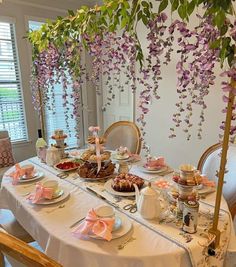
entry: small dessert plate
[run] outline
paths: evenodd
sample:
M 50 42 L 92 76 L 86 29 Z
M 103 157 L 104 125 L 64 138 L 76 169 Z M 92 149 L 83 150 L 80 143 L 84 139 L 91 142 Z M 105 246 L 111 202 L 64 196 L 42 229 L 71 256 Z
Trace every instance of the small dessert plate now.
M 38 172 L 34 172 L 36 173 L 30 178 L 23 176 L 20 178 L 19 183 L 25 183 L 34 181 L 42 178 L 43 176 L 44 178 L 44 173 L 39 171 L 36 171 Z
M 158 169 L 157 168 L 153 169 L 147 168 L 143 166 L 138 166 L 139 170 L 145 173 L 154 174 L 156 174 L 164 172 L 168 170 L 168 166 L 165 166 Z

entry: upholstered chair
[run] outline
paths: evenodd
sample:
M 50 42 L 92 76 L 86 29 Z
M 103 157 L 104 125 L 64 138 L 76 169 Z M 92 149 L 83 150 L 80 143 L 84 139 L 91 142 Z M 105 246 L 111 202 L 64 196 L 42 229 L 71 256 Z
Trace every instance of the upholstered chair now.
M 114 123 L 105 131 L 104 136 L 106 139 L 106 148 L 109 149 L 114 150 L 120 147 L 120 146 L 124 146 L 128 148 L 132 154 L 140 154 L 141 148 L 141 136 L 140 131 L 136 124 L 130 121 L 119 121 Z

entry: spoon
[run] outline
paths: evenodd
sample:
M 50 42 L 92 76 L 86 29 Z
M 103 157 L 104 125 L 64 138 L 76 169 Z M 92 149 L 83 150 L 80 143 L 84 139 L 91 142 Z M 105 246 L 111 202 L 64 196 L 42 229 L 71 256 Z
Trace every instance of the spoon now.
M 65 204 L 64 204 L 62 205 L 61 205 L 57 207 L 50 210 L 46 211 L 46 213 L 51 213 L 58 209 L 64 208 L 65 206 Z

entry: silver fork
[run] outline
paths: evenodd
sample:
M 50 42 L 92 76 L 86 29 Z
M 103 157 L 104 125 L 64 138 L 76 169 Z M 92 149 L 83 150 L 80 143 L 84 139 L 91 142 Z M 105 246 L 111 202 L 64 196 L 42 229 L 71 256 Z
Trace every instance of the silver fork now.
M 51 213 L 58 209 L 64 208 L 65 206 L 65 204 L 63 204 L 50 210 L 46 211 L 46 213 Z
M 128 240 L 124 241 L 122 244 L 118 245 L 118 250 L 124 249 L 125 246 L 129 243 L 135 240 L 136 240 L 136 238 L 131 236 Z

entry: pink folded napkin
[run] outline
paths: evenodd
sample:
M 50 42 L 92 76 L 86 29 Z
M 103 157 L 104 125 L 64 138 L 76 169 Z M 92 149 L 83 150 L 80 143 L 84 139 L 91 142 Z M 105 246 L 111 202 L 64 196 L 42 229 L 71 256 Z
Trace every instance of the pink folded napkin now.
M 44 198 L 48 199 L 52 199 L 54 191 L 53 192 L 53 188 L 48 188 L 44 187 L 41 183 L 37 183 L 35 188 L 35 192 L 30 194 L 27 198 L 29 200 L 33 203 L 37 203 L 39 201 Z
M 166 165 L 164 157 L 160 157 L 156 158 L 148 160 L 146 164 L 145 163 L 145 167 L 152 168 L 165 167 Z
M 72 232 L 74 236 L 79 237 L 77 238 L 86 237 L 90 235 L 88 234 L 93 234 L 102 238 L 108 241 L 112 240 L 112 231 L 115 220 L 114 218 L 102 218 L 98 217 L 94 209 L 91 209 L 88 213 L 83 223 L 78 226 L 80 227 L 77 228 Z
M 12 184 L 15 185 L 17 184 L 21 176 L 22 177 L 24 174 L 25 176 L 25 170 L 21 168 L 19 164 L 17 164 L 19 163 L 15 164 L 15 171 L 12 172 L 7 176 L 12 177 L 13 181 L 12 179 Z

